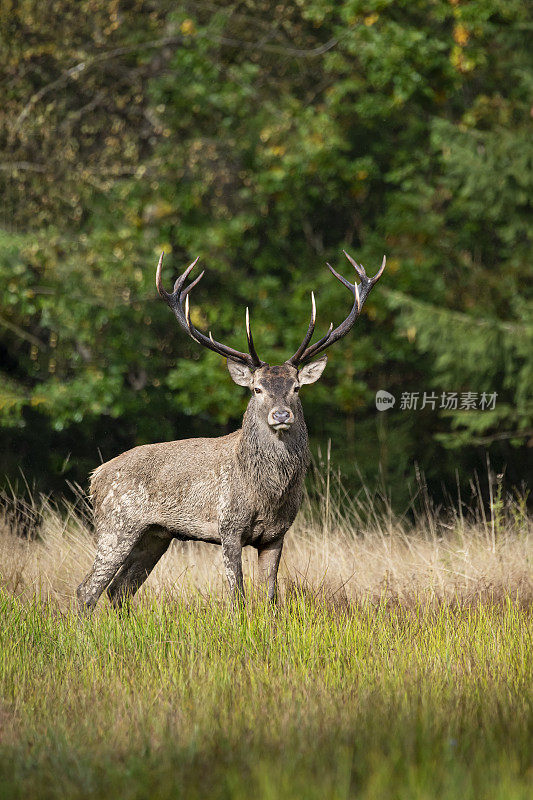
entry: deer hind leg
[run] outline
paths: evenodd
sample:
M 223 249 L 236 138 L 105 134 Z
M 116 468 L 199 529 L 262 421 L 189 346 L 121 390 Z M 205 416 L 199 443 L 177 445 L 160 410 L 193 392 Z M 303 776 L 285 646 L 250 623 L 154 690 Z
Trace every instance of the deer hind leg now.
M 169 546 L 172 538 L 165 538 L 153 532 L 147 532 L 135 546 L 107 588 L 107 592 L 111 602 L 115 608 L 120 609 L 127 600 L 131 599 L 147 578 Z
M 80 611 L 92 611 L 101 595 L 126 560 L 139 538 L 139 530 L 132 530 L 127 532 L 122 531 L 117 535 L 114 531 L 102 533 L 99 537 L 96 557 L 92 569 L 76 590 Z

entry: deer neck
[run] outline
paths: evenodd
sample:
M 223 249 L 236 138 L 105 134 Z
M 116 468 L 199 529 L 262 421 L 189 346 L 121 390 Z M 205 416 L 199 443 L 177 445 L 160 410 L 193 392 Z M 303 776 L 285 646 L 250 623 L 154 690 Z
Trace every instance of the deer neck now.
M 250 404 L 244 416 L 240 440 L 237 451 L 237 460 L 240 470 L 248 481 L 267 497 L 280 496 L 291 487 L 303 480 L 309 461 L 308 439 L 306 427 L 301 407 L 295 417 L 295 421 L 289 430 L 278 433 L 272 430 L 266 422 L 258 417 L 253 406 Z

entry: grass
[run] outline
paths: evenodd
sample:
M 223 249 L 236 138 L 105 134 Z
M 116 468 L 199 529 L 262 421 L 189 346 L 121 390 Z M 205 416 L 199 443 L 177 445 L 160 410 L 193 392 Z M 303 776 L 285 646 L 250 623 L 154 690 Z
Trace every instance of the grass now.
M 530 797 L 533 774 L 533 694 L 531 525 L 522 506 L 510 503 L 497 507 L 498 521 L 481 513 L 437 515 L 427 507 L 414 524 L 395 516 L 374 498 L 361 498 L 361 503 L 329 501 L 326 514 L 306 505 L 287 543 L 279 605 L 272 611 L 248 585 L 249 602 L 245 610 L 233 613 L 223 590 L 219 548 L 180 545 L 171 549 L 128 612 L 117 616 L 103 599 L 92 619 L 78 619 L 73 607 L 73 591 L 90 563 L 94 546 L 80 507 L 59 512 L 47 504 L 39 540 L 21 540 L 6 523 L 0 538 L 0 797 L 11 798 L 244 798 L 318 798 L 463 798 L 511 800 Z M 247 559 L 248 576 L 253 577 L 253 560 Z M 363 507 L 376 510 L 363 520 Z

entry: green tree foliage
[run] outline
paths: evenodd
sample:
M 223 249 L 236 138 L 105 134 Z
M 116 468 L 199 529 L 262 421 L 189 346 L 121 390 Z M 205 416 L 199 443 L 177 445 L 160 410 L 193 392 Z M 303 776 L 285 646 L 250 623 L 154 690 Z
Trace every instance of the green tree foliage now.
M 96 0 L 0 3 L 3 102 L 0 114 L 2 225 L 0 232 L 2 469 L 11 474 L 22 464 L 30 476 L 58 475 L 82 480 L 86 468 L 128 446 L 147 441 L 233 429 L 243 406 L 217 356 L 201 351 L 182 334 L 152 286 L 160 249 L 166 250 L 166 282 L 199 254 L 208 271 L 192 302 L 193 321 L 237 347 L 244 347 L 244 306 L 250 305 L 260 354 L 271 362 L 289 357 L 307 326 L 310 288 L 317 293 L 321 331 L 346 315 L 350 298 L 324 267 L 326 260 L 348 275 L 343 247 L 375 272 L 385 251 L 389 266 L 352 335 L 334 348 L 323 380 L 303 399 L 315 446 L 332 437 L 337 462 L 346 475 L 383 473 L 402 499 L 413 461 L 419 462 L 435 486 L 483 464 L 485 446 L 498 467 L 508 462 L 511 482 L 522 480 L 533 431 L 531 391 L 533 338 L 528 219 L 533 183 L 527 9 L 515 0 L 338 2 L 299 0 L 275 5 L 257 0 L 236 3 Z M 495 410 L 400 410 L 403 391 L 498 393 Z M 373 394 L 384 387 L 399 398 L 394 411 L 376 413 Z

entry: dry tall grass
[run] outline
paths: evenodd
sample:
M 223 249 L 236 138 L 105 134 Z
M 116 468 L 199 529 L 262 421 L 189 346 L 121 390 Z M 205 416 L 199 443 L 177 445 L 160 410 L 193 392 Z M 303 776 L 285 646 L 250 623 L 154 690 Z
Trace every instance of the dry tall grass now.
M 348 601 L 372 600 L 387 597 L 407 603 L 410 599 L 463 602 L 475 599 L 495 599 L 506 594 L 523 603 L 533 599 L 533 524 L 525 509 L 525 497 L 503 498 L 497 486 L 487 513 L 477 494 L 470 509 L 435 512 L 423 490 L 418 499 L 419 512 L 401 517 L 393 513 L 385 497 L 363 491 L 353 499 L 346 494 L 338 480 L 318 475 L 314 503 L 308 497 L 291 531 L 287 535 L 280 571 L 280 595 L 295 583 L 309 591 Z M 55 505 L 47 498 L 34 503 L 43 521 L 37 538 L 31 541 L 18 535 L 12 514 L 0 508 L 0 586 L 13 595 L 50 599 L 64 608 L 72 604 L 76 587 L 90 568 L 95 552 L 88 505 L 81 496 L 78 502 Z M 202 544 L 174 542 L 140 592 L 157 597 L 186 597 L 193 593 L 224 594 L 225 586 L 220 548 Z M 244 548 L 244 572 L 253 582 L 257 556 L 252 548 Z
M 533 717 L 531 527 L 522 498 L 505 501 L 497 484 L 488 514 L 480 503 L 468 512 L 436 513 L 423 491 L 415 517 L 396 517 L 383 497 L 366 494 L 349 498 L 327 472 L 312 501 L 307 500 L 287 541 L 281 572 L 281 601 L 275 611 L 253 592 L 244 612 L 235 612 L 226 601 L 220 547 L 174 544 L 140 593 L 132 614 L 116 614 L 104 600 L 90 618 L 72 612 L 75 588 L 90 566 L 95 550 L 86 503 L 56 506 L 42 501 L 42 524 L 35 540 L 23 539 L 24 521 L 8 510 L 0 527 L 0 797 L 89 800 L 160 798 L 290 800 L 369 800 L 442 797 L 469 800 L 529 800 L 531 792 L 531 734 Z M 246 549 L 246 570 L 253 577 L 255 551 Z

